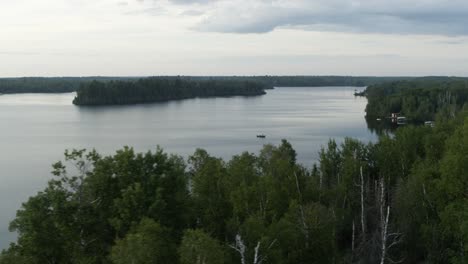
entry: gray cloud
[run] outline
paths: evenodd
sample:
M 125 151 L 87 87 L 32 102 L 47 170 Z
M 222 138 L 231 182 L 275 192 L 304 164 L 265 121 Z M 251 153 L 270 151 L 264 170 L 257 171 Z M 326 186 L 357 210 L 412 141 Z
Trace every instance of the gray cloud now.
M 451 39 L 443 40 L 439 40 L 435 41 L 435 43 L 447 45 L 461 45 L 467 43 L 468 43 L 468 39 L 464 38 L 453 38 Z
M 191 10 L 186 10 L 181 13 L 180 14 L 180 15 L 185 16 L 200 16 L 204 14 L 205 12 L 200 10 L 196 10 L 190 9 Z
M 154 16 L 164 14 L 166 13 L 166 9 L 163 7 L 153 7 L 144 9 L 140 10 L 130 11 L 123 13 L 126 15 L 149 15 Z
M 175 4 L 183 5 L 192 4 L 206 4 L 216 2 L 219 0 L 168 0 L 171 2 Z
M 265 33 L 281 27 L 294 27 L 306 30 L 398 34 L 429 34 L 453 36 L 462 35 L 468 35 L 468 0 L 415 0 L 411 1 L 403 0 L 375 0 L 371 1 L 365 0 L 291 0 L 287 1 L 279 0 L 222 0 L 218 1 L 208 0 L 171 0 L 179 4 L 189 4 L 205 2 L 206 6 L 206 14 L 204 20 L 193 28 L 200 31 L 234 33 Z

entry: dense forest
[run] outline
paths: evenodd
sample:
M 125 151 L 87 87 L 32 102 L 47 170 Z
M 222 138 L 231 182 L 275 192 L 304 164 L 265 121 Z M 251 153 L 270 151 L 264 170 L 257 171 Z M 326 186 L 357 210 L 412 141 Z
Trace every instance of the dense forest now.
M 145 78 L 134 81 L 118 81 L 102 82 L 94 81 L 89 83 L 83 84 L 79 89 L 73 103 L 77 105 L 115 105 L 145 103 L 168 101 L 200 97 L 250 96 L 263 95 L 266 88 L 273 88 L 257 82 L 225 80 L 186 80 L 179 78 Z
M 206 77 L 199 77 L 183 76 L 179 78 L 191 80 L 207 80 L 211 79 L 218 80 L 247 81 L 252 81 L 262 83 L 268 86 L 275 87 L 310 87 L 333 86 L 353 86 L 362 87 L 384 82 L 402 80 L 410 80 L 414 78 L 410 77 L 373 77 L 335 76 L 271 76 L 267 75 L 265 76 L 228 76 Z M 177 78 L 169 76 L 165 78 Z
M 261 83 L 267 87 L 288 87 L 340 86 L 366 86 L 382 82 L 406 79 L 413 79 L 408 77 L 362 77 L 340 76 L 204 76 L 197 77 L 189 76 L 161 76 L 152 78 L 167 79 L 181 79 L 187 81 L 230 81 L 253 82 Z M 103 82 L 112 81 L 136 81 L 138 77 L 53 77 L 49 78 L 35 77 L 27 78 L 0 78 L 0 94 L 15 93 L 57 93 L 72 92 L 78 90 L 82 84 L 88 83 L 92 81 L 99 81 Z
M 1 254 L 0 264 L 87 263 L 143 264 L 156 263 L 206 264 L 225 263 L 449 263 L 460 264 L 468 262 L 468 123 L 468 113 L 462 111 L 451 117 L 438 119 L 434 128 L 422 126 L 409 126 L 398 129 L 393 136 L 382 136 L 377 143 L 363 143 L 349 138 L 340 144 L 331 139 L 320 152 L 320 160 L 309 170 L 296 162 L 296 153 L 290 143 L 284 141 L 278 146 L 266 145 L 259 154 L 243 153 L 227 161 L 212 156 L 204 150 L 197 150 L 186 162 L 181 156 L 169 155 L 160 149 L 145 153 L 135 153 L 132 148 L 125 148 L 110 156 L 103 156 L 95 151 L 78 150 L 66 151 L 64 160 L 53 165 L 54 178 L 43 191 L 39 192 L 23 204 L 10 228 L 19 234 L 17 241 Z
M 367 117 L 371 119 L 388 117 L 393 113 L 399 113 L 414 122 L 422 122 L 436 119 L 436 113 L 448 115 L 453 115 L 459 110 L 465 106 L 468 101 L 468 79 L 464 78 L 441 78 L 434 77 L 430 78 L 420 78 L 412 80 L 403 80 L 391 82 L 385 82 L 367 87 L 365 94 L 368 99 L 368 104 L 366 108 Z
M 127 80 L 132 78 L 106 77 L 56 77 L 52 78 L 36 77 L 30 77 L 26 78 L 0 78 L 0 94 L 23 93 L 62 93 L 73 92 L 77 90 L 82 83 L 86 83 L 95 80 L 103 81 L 116 80 Z

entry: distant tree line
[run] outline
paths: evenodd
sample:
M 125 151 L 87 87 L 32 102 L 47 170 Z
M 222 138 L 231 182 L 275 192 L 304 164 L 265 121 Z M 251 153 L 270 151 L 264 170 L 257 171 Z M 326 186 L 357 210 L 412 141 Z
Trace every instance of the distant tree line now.
M 200 97 L 250 96 L 263 95 L 266 88 L 272 88 L 260 83 L 249 81 L 227 80 L 186 80 L 179 78 L 145 78 L 134 81 L 118 81 L 102 82 L 94 81 L 89 83 L 83 84 L 78 91 L 73 103 L 77 105 L 115 105 L 145 103 L 168 101 Z
M 391 113 L 399 113 L 414 122 L 421 122 L 435 119 L 437 113 L 439 114 L 453 117 L 455 113 L 468 106 L 468 79 L 464 78 L 442 78 L 433 77 L 431 78 L 420 78 L 412 80 L 403 80 L 392 82 L 387 82 L 368 86 L 365 92 L 368 99 L 368 104 L 366 108 L 367 117 L 370 119 L 390 117 Z
M 402 80 L 410 80 L 415 78 L 413 77 L 390 77 L 354 76 L 302 76 L 298 75 L 294 76 L 276 76 L 266 75 L 264 76 L 164 76 L 154 77 L 152 78 L 173 79 L 179 79 L 191 81 L 221 80 L 258 82 L 266 85 L 266 88 L 281 87 L 311 87 L 334 86 L 351 86 L 362 87 L 384 82 Z
M 238 76 L 234 76 L 230 77 L 217 77 L 215 78 L 232 79 L 255 81 L 263 83 L 273 87 L 311 87 L 334 86 L 351 86 L 362 87 L 378 83 L 406 79 L 413 79 L 410 77 L 368 77 L 364 76 L 360 77 L 348 76 L 244 76 L 246 77 Z
M 84 83 L 89 82 L 93 80 L 105 81 L 114 80 L 126 80 L 132 78 L 106 77 L 55 77 L 51 78 L 35 77 L 28 77 L 26 78 L 0 78 L 0 94 L 23 93 L 64 93 L 73 92 L 77 90 L 83 82 Z
M 168 79 L 181 79 L 187 81 L 240 81 L 257 82 L 265 85 L 265 88 L 280 87 L 305 87 L 328 86 L 366 86 L 382 82 L 411 79 L 411 77 L 363 77 L 341 76 L 207 76 L 203 77 L 183 76 L 160 76 L 151 78 Z M 0 78 L 0 93 L 57 93 L 72 92 L 78 90 L 82 84 L 94 81 L 108 82 L 109 81 L 134 81 L 140 78 L 124 77 L 52 77 L 48 78 L 38 77 L 30 77 L 26 78 Z
M 52 165 L 54 177 L 45 189 L 29 199 L 18 212 L 10 228 L 18 233 L 18 240 L 0 255 L 0 264 L 85 263 L 145 264 L 156 263 L 206 264 L 237 263 L 295 263 L 448 263 L 459 264 L 466 263 L 468 255 L 468 113 L 460 112 L 454 117 L 438 120 L 436 127 L 410 126 L 397 130 L 393 136 L 382 136 L 378 142 L 366 144 L 350 138 L 339 144 L 332 140 L 319 152 L 320 161 L 309 170 L 296 162 L 296 153 L 288 141 L 283 141 L 279 146 L 265 145 L 259 155 L 245 152 L 228 161 L 212 156 L 204 150 L 197 150 L 186 162 L 181 156 L 169 155 L 158 149 L 154 152 L 136 153 L 130 148 L 125 148 L 110 156 L 103 156 L 95 151 L 75 150 L 66 152 L 64 161 Z

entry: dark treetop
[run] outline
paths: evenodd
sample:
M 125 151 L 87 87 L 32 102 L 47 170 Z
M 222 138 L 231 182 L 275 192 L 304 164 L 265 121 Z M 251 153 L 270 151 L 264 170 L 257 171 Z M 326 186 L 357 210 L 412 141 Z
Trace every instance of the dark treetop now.
M 178 78 L 145 78 L 133 81 L 119 81 L 101 82 L 95 81 L 88 83 L 82 85 L 78 91 L 73 103 L 77 105 L 114 105 L 133 104 L 157 102 L 176 100 L 200 97 L 215 97 L 238 96 L 254 96 L 266 94 L 264 90 L 269 87 L 259 82 L 224 80 L 185 80 Z

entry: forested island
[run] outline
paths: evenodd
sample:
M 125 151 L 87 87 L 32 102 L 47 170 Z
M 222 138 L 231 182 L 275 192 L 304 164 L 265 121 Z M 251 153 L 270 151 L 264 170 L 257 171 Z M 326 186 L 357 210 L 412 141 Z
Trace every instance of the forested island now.
M 134 81 L 116 81 L 104 82 L 94 81 L 89 83 L 83 84 L 77 92 L 77 95 L 73 101 L 74 105 L 118 105 L 160 102 L 201 97 L 217 97 L 240 96 L 256 96 L 265 94 L 265 89 L 272 89 L 270 87 L 258 82 L 231 80 L 186 80 L 179 78 L 145 78 Z

